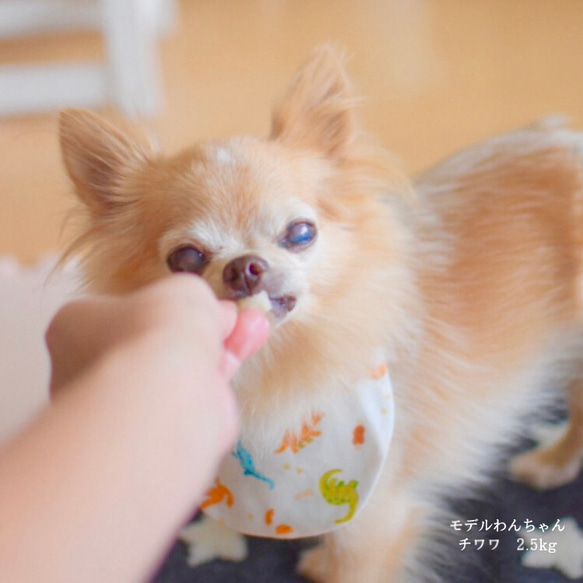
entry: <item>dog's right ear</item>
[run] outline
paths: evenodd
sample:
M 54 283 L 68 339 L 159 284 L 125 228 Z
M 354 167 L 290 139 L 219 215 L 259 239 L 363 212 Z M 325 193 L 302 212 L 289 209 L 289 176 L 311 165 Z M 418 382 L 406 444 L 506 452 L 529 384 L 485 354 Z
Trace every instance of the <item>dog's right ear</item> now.
M 143 165 L 152 151 L 148 146 L 128 136 L 101 117 L 89 111 L 77 109 L 67 109 L 60 113 L 59 124 L 60 143 L 63 160 L 67 171 L 75 186 L 76 191 L 81 201 L 85 203 L 92 213 L 99 215 L 107 214 L 125 202 L 123 185 L 126 177 Z
M 358 130 L 359 126 L 355 110 L 360 101 L 353 96 L 352 84 L 345 70 L 343 53 L 331 45 L 324 45 L 315 49 L 297 75 L 288 91 L 273 112 L 271 138 L 292 145 L 314 150 L 337 160 L 343 159 Z

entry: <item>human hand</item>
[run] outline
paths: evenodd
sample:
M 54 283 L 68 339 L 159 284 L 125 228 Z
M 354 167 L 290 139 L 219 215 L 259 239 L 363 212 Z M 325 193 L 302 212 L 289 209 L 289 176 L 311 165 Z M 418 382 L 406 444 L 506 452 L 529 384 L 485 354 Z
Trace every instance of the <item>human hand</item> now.
M 55 393 L 105 354 L 116 349 L 122 344 L 153 335 L 168 335 L 172 346 L 191 335 L 196 333 L 196 340 L 210 332 L 207 328 L 215 319 L 219 325 L 217 332 L 223 337 L 225 351 L 222 366 L 228 378 L 233 376 L 241 363 L 259 349 L 266 339 L 269 331 L 266 319 L 254 310 L 245 311 L 238 317 L 235 304 L 225 301 L 217 302 L 209 289 L 199 277 L 173 276 L 126 296 L 98 296 L 76 300 L 66 305 L 56 314 L 46 333 L 46 341 L 52 362 L 51 395 Z
M 160 366 L 169 358 L 178 367 L 176 372 L 190 378 L 195 368 L 213 370 L 223 377 L 225 387 L 242 362 L 262 346 L 269 333 L 269 325 L 264 315 L 252 310 L 238 314 L 233 303 L 217 301 L 211 290 L 202 279 L 188 275 L 174 275 L 135 292 L 124 296 L 99 296 L 77 300 L 63 307 L 52 321 L 46 334 L 46 340 L 52 364 L 50 392 L 55 399 L 62 390 L 108 356 L 131 347 L 143 346 L 144 356 L 140 366 Z M 218 401 L 223 408 L 228 427 L 236 426 L 234 406 L 230 392 L 224 390 Z M 196 392 L 203 383 L 193 383 L 192 391 Z M 210 382 L 216 389 L 217 382 Z
M 79 300 L 66 306 L 53 319 L 46 336 L 53 367 L 51 385 L 53 402 L 13 441 L 0 452 L 0 571 L 0 579 L 15 581 L 58 581 L 79 579 L 79 572 L 86 581 L 144 581 L 155 569 L 210 484 L 221 458 L 229 451 L 237 432 L 237 412 L 229 381 L 241 363 L 263 344 L 270 329 L 267 321 L 258 311 L 238 314 L 233 304 L 218 301 L 203 280 L 190 275 L 175 275 L 122 297 L 97 297 Z M 47 542 L 36 549 L 34 562 L 23 549 L 22 541 L 40 537 Z M 59 553 L 65 547 L 72 552 Z

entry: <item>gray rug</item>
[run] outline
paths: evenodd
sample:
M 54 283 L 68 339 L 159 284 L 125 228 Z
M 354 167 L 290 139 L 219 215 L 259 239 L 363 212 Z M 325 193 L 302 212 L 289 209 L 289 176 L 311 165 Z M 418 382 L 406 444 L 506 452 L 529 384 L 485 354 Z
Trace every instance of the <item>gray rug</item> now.
M 489 489 L 472 500 L 451 500 L 452 507 L 462 523 L 460 532 L 452 530 L 452 540 L 444 545 L 441 561 L 447 565 L 443 579 L 446 583 L 565 583 L 573 581 L 554 569 L 535 569 L 524 567 L 521 563 L 522 554 L 517 539 L 521 535 L 511 531 L 501 532 L 501 523 L 523 525 L 530 520 L 537 529 L 542 522 L 553 527 L 558 520 L 572 515 L 583 528 L 583 474 L 574 482 L 564 487 L 544 493 L 538 492 L 504 478 L 497 479 Z M 194 569 L 186 565 L 186 550 L 181 543 L 177 543 L 156 578 L 154 583 L 300 583 L 304 580 L 293 571 L 301 550 L 309 545 L 309 541 L 280 541 L 252 538 L 249 540 L 250 554 L 247 560 L 241 563 L 215 561 Z M 469 522 L 478 518 L 478 525 L 467 532 Z M 469 539 L 470 543 L 462 551 L 460 540 Z M 475 530 L 489 525 L 488 532 Z M 499 532 L 494 531 L 494 524 L 499 521 Z M 533 535 L 538 536 L 538 529 Z

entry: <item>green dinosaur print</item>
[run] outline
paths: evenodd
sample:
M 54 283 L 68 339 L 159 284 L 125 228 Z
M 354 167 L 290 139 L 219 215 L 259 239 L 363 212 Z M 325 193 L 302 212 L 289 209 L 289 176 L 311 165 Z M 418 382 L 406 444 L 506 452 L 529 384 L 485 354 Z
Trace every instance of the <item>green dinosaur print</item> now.
M 357 490 L 358 484 L 358 480 L 353 480 L 346 484 L 344 481 L 340 481 L 332 477 L 343 470 L 337 469 L 329 471 L 322 475 L 319 483 L 320 491 L 325 501 L 332 505 L 349 505 L 349 511 L 346 516 L 335 521 L 338 524 L 350 521 L 354 515 L 357 507 L 359 498 Z

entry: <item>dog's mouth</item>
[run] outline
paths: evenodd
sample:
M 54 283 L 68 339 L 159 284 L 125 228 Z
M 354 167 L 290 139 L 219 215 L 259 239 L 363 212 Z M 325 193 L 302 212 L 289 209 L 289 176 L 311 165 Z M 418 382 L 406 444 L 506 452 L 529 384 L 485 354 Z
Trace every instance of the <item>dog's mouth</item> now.
M 271 311 L 277 319 L 283 319 L 290 312 L 295 308 L 297 301 L 296 296 L 290 295 L 283 295 L 285 296 L 276 297 L 268 296 L 272 307 Z
M 269 317 L 271 323 L 277 325 L 282 322 L 291 311 L 296 307 L 297 301 L 297 296 L 288 294 L 279 296 L 272 296 L 268 294 L 266 289 L 254 294 L 230 298 L 238 303 L 240 309 L 254 309 L 260 311 Z

